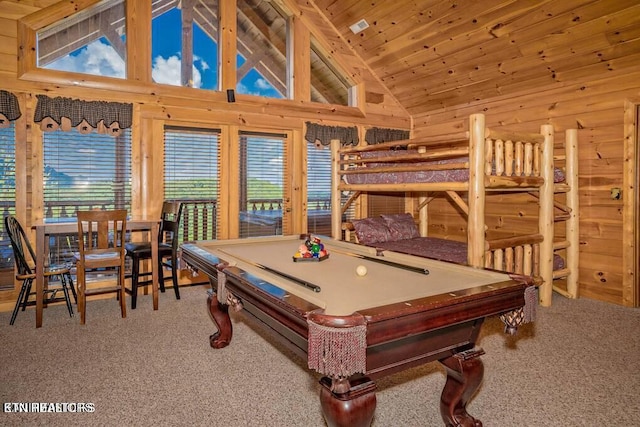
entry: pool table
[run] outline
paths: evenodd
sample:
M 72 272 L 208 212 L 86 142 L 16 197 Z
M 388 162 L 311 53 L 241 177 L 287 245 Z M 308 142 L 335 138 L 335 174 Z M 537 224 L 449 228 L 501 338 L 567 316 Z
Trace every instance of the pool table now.
M 525 302 L 524 293 L 530 282 L 524 277 L 386 251 L 381 253 L 372 248 L 322 237 L 321 242 L 330 255 L 322 261 L 293 259 L 293 255 L 304 242 L 306 236 L 280 236 L 243 239 L 191 242 L 182 245 L 182 259 L 189 266 L 209 277 L 212 289 L 206 302 L 217 330 L 210 338 L 210 346 L 221 349 L 230 343 L 233 334 L 228 307 L 246 312 L 261 321 L 272 336 L 307 360 L 309 368 L 322 374 L 320 400 L 323 414 L 329 426 L 367 426 L 371 424 L 376 406 L 374 379 L 435 360 L 443 364 L 447 372 L 447 380 L 441 395 L 440 411 L 446 426 L 482 426 L 481 422 L 467 413 L 466 405 L 478 388 L 483 378 L 482 350 L 475 345 L 483 321 L 487 317 L 521 309 Z M 356 272 L 359 266 L 365 266 L 364 276 Z

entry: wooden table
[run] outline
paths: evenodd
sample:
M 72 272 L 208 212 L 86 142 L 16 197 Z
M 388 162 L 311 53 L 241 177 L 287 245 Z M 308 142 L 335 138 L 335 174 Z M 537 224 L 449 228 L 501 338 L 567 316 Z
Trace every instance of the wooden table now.
M 328 426 L 369 426 L 376 406 L 374 379 L 435 360 L 441 361 L 447 372 L 447 381 L 442 392 L 440 409 L 445 425 L 482 425 L 466 412 L 466 405 L 480 385 L 483 376 L 482 349 L 475 346 L 484 318 L 523 307 L 528 280 L 503 273 L 385 251 L 381 256 L 374 248 L 329 240 L 322 242 L 329 251 L 329 258 L 321 262 L 292 260 L 302 241 L 296 237 L 285 236 L 187 243 L 182 245 L 182 260 L 209 277 L 213 290 L 207 303 L 217 330 L 210 338 L 211 347 L 220 348 L 230 344 L 233 328 L 227 310 L 232 306 L 256 317 L 266 327 L 270 335 L 308 361 L 309 368 L 322 374 L 320 402 Z M 367 267 L 366 276 L 356 274 L 357 266 Z
M 156 218 L 152 219 L 137 217 L 127 219 L 127 231 L 151 231 L 150 239 L 152 248 L 152 287 L 153 309 L 158 310 L 158 272 L 156 267 L 158 264 L 158 237 L 160 220 Z M 48 245 L 46 241 L 47 236 L 63 234 L 78 234 L 78 225 L 76 220 L 72 222 L 50 222 L 38 223 L 32 226 L 36 232 L 36 266 L 42 266 L 46 265 L 45 259 L 48 253 Z M 36 272 L 36 328 L 42 327 L 43 318 L 44 298 L 44 281 L 43 268 L 37 267 Z

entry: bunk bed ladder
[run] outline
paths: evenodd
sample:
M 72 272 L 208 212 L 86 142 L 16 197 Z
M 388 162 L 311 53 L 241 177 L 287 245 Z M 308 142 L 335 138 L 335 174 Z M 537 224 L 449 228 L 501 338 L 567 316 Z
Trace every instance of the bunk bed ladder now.
M 540 173 L 544 179 L 544 183 L 539 189 L 540 208 L 539 219 L 539 232 L 544 236 L 544 240 L 540 244 L 540 274 L 542 279 L 542 283 L 539 288 L 539 301 L 542 306 L 551 306 L 553 290 L 553 265 L 554 253 L 553 249 L 554 223 L 554 179 L 554 164 L 553 159 L 554 137 L 553 125 L 547 124 L 541 126 L 541 133 L 544 137 L 544 144 L 542 150 Z
M 555 217 L 556 221 L 565 223 L 565 240 L 554 242 L 554 251 L 565 250 L 566 256 L 564 268 L 553 272 L 553 279 L 566 278 L 566 290 L 554 285 L 553 290 L 568 298 L 577 298 L 579 285 L 578 280 L 579 262 L 579 228 L 578 175 L 577 164 L 578 166 L 577 150 L 578 144 L 577 129 L 568 129 L 565 134 L 565 184 L 558 185 L 555 192 L 565 194 L 566 202 L 562 204 L 555 201 L 555 206 L 559 212 Z

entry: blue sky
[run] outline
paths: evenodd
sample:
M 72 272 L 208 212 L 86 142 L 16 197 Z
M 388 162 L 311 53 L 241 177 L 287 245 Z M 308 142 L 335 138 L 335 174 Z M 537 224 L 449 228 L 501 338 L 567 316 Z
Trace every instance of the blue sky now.
M 180 63 L 181 41 L 181 11 L 175 8 L 155 18 L 152 24 L 152 54 L 153 78 L 157 83 L 180 85 Z M 217 44 L 202 31 L 198 26 L 194 26 L 193 37 L 194 54 L 193 81 L 192 87 L 214 90 L 217 88 Z

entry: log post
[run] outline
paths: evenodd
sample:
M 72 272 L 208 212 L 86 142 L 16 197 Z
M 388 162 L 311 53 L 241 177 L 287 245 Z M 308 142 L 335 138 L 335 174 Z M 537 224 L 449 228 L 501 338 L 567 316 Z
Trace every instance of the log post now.
M 566 198 L 567 207 L 569 208 L 569 218 L 566 222 L 566 238 L 569 243 L 569 246 L 566 251 L 567 255 L 567 266 L 569 270 L 569 274 L 567 277 L 567 290 L 572 298 L 578 298 L 579 288 L 578 274 L 579 268 L 579 219 L 578 215 L 579 209 L 578 176 L 578 134 L 577 129 L 566 129 L 565 148 L 566 152 L 565 169 L 565 176 L 569 189 Z
M 342 226 L 341 203 L 339 186 L 340 182 L 340 162 L 341 158 L 340 149 L 341 141 L 333 138 L 330 142 L 332 163 L 331 184 L 331 222 L 332 238 L 335 240 L 342 240 Z
M 484 264 L 485 244 L 485 182 L 484 177 L 485 173 L 485 118 L 483 114 L 473 114 L 470 116 L 469 183 L 469 190 L 468 203 L 469 207 L 468 234 L 468 263 L 470 266 L 483 268 Z

